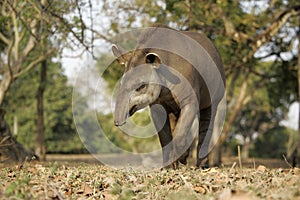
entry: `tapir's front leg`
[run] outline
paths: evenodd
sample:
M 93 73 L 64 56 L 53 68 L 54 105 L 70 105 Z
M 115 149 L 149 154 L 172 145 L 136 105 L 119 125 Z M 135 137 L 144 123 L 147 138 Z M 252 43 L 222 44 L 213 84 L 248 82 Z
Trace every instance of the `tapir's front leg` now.
M 192 139 L 192 135 L 190 132 L 191 127 L 194 121 L 197 116 L 197 108 L 196 104 L 187 104 L 181 108 L 180 116 L 179 117 L 174 131 L 173 146 L 173 150 L 171 154 L 171 158 L 174 162 L 173 163 L 173 168 L 178 168 L 178 160 L 182 154 L 186 153 L 194 139 L 193 137 Z
M 150 107 L 151 113 L 151 117 L 154 124 L 158 133 L 159 138 L 162 148 L 163 160 L 163 164 L 164 166 L 169 165 L 171 164 L 170 159 L 170 154 L 173 148 L 173 146 L 171 142 L 172 140 L 172 134 L 170 125 L 169 118 L 168 114 L 165 113 L 165 109 L 162 106 L 156 105 Z

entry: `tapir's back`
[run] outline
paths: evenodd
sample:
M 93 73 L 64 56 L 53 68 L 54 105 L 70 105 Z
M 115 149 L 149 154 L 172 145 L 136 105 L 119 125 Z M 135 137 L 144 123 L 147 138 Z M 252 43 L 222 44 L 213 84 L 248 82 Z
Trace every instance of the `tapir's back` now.
M 224 72 L 223 63 L 220 55 L 217 49 L 213 43 L 211 41 L 205 34 L 201 32 L 200 33 L 196 32 L 184 31 L 182 33 L 194 39 L 195 40 L 206 50 L 213 60 L 218 68 L 224 83 L 225 85 L 225 76 Z

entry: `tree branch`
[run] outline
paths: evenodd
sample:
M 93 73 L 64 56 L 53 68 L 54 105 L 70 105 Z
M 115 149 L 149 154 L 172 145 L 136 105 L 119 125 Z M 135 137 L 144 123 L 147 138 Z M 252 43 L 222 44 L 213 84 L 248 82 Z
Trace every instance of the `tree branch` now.
M 274 21 L 263 33 L 259 35 L 254 39 L 254 43 L 250 44 L 250 45 L 252 49 L 243 59 L 244 62 L 246 62 L 253 57 L 253 56 L 257 50 L 267 42 L 270 41 L 273 36 L 275 36 L 288 20 L 291 17 L 300 15 L 300 5 L 296 5 L 298 6 L 295 6 L 282 12 Z
M 232 22 L 228 19 L 226 15 L 223 11 L 220 6 L 216 5 L 212 8 L 218 13 L 220 13 L 221 17 L 222 20 L 224 24 L 225 30 L 226 35 L 232 38 L 237 42 L 246 42 L 247 40 L 251 40 L 254 38 L 250 38 L 250 36 L 240 31 L 237 31 L 234 26 Z
M 13 41 L 9 44 L 7 54 L 7 65 L 6 63 L 8 73 L 10 76 L 11 79 L 12 77 L 13 72 L 12 71 L 10 59 L 13 47 L 14 46 Z
M 12 10 L 16 15 L 19 20 L 21 21 L 25 28 L 29 31 L 30 35 L 36 39 L 38 42 L 39 40 L 39 38 L 30 30 L 33 30 L 29 27 L 28 26 L 26 22 L 25 24 L 25 22 L 19 13 L 16 9 L 15 6 L 10 3 L 10 1 L 6 1 Z
M 55 52 L 55 49 L 52 49 L 47 52 L 48 53 L 43 54 L 33 61 L 24 69 L 13 75 L 13 79 L 15 79 L 24 74 L 30 70 L 34 67 L 39 63 L 46 59 L 52 54 Z
M 8 38 L 6 38 L 0 31 L 0 38 L 5 44 L 9 45 L 10 42 Z
M 280 13 L 278 17 L 274 20 L 270 26 L 266 28 L 264 32 L 254 38 L 249 37 L 248 35 L 242 32 L 238 32 L 235 28 L 232 22 L 227 18 L 222 9 L 218 6 L 215 7 L 220 14 L 224 24 L 226 35 L 232 37 L 235 41 L 239 42 L 252 41 L 250 45 L 252 48 L 251 52 L 249 52 L 249 55 L 245 58 L 243 59 L 247 60 L 252 57 L 257 50 L 264 44 L 269 41 L 275 35 L 279 32 L 279 31 L 284 25 L 290 17 L 296 16 L 300 15 L 300 5 L 298 5 L 291 8 L 287 9 Z
M 19 47 L 20 43 L 19 30 L 18 30 L 19 28 L 17 20 L 17 17 L 15 12 L 13 12 L 12 16 L 11 16 L 13 24 L 14 36 L 14 52 L 13 50 L 14 54 L 13 53 L 15 60 L 17 60 L 19 56 Z
M 33 34 L 31 34 L 26 46 L 23 50 L 22 53 L 21 57 L 27 57 L 29 53 L 30 53 L 35 46 L 35 42 L 40 40 L 36 40 L 36 37 L 32 36 L 36 33 L 37 20 L 33 20 L 31 24 L 31 27 L 30 27 L 32 31 Z
M 268 42 L 271 38 L 279 32 L 279 31 L 284 25 L 288 20 L 291 17 L 300 15 L 300 5 L 297 5 L 282 12 L 274 21 L 264 32 L 256 37 L 254 41 L 256 42 L 253 45 L 252 43 L 253 54 L 257 51 L 259 47 L 261 47 L 264 43 Z

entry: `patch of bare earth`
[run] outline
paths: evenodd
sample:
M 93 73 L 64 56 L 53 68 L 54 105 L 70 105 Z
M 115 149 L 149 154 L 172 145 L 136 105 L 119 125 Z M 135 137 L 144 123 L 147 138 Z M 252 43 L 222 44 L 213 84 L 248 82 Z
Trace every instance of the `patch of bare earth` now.
M 238 199 L 242 200 L 249 199 L 300 199 L 300 169 L 296 168 L 292 169 L 270 169 L 262 165 L 255 168 L 240 168 L 235 165 L 231 167 L 205 169 L 205 170 L 182 166 L 179 170 L 165 169 L 148 172 L 138 171 L 130 169 L 117 170 L 98 164 L 91 164 L 59 163 L 55 162 L 45 163 L 34 162 L 18 165 L 2 166 L 0 170 L 0 199 L 111 199 L 194 199 L 229 200 Z

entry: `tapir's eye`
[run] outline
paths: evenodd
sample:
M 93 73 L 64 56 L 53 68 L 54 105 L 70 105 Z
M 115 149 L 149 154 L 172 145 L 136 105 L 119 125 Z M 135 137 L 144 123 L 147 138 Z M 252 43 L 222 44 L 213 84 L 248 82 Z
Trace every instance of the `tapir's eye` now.
M 145 88 L 146 87 L 146 83 L 145 85 L 144 83 L 140 85 L 136 90 L 138 92 Z

